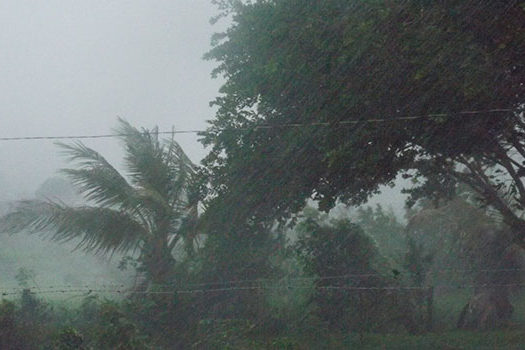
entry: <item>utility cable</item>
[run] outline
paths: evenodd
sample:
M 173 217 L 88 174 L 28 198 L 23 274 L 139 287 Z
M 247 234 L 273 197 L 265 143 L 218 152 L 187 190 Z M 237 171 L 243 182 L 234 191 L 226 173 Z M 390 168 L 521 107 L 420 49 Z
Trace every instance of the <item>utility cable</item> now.
M 226 128 L 215 131 L 245 131 L 265 129 L 292 128 L 319 126 L 352 125 L 370 123 L 385 123 L 399 121 L 407 121 L 423 119 L 442 118 L 456 115 L 469 116 L 485 114 L 495 114 L 512 112 L 516 109 L 508 108 L 497 108 L 497 109 L 462 111 L 451 113 L 434 113 L 423 115 L 403 116 L 387 118 L 377 118 L 357 120 L 343 120 L 335 122 L 290 123 L 274 124 L 267 124 L 255 125 L 249 128 Z M 130 135 L 119 133 L 114 134 L 82 135 L 36 136 L 6 137 L 0 137 L 0 141 L 46 140 L 84 139 L 91 139 L 112 138 L 129 136 Z M 181 130 L 163 131 L 149 132 L 152 134 L 164 135 L 187 134 L 193 134 L 206 133 L 208 130 L 192 130 Z

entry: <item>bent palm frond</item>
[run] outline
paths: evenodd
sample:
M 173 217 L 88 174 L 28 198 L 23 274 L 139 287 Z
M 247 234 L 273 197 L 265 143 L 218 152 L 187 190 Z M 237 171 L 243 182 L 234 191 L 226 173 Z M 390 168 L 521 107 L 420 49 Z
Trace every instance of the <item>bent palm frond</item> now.
M 160 194 L 165 195 L 167 192 L 168 185 L 171 181 L 167 165 L 163 160 L 163 156 L 164 150 L 158 136 L 158 129 L 140 131 L 133 127 L 126 121 L 119 119 L 120 125 L 115 131 L 120 134 L 125 146 L 125 162 L 132 185 L 142 188 L 146 188 L 151 191 L 155 191 Z
M 115 131 L 121 135 L 126 148 L 126 155 L 125 159 L 126 165 L 132 184 L 138 187 L 145 188 L 151 191 L 155 191 L 163 196 L 170 202 L 180 199 L 179 194 L 187 182 L 189 174 L 193 173 L 194 166 L 190 160 L 185 154 L 180 146 L 173 140 L 165 140 L 161 141 L 159 138 L 158 129 L 139 131 L 121 118 L 119 127 Z
M 168 166 L 170 174 L 174 175 L 178 178 L 178 174 L 190 174 L 195 172 L 195 166 L 187 156 L 179 144 L 172 140 L 165 140 L 165 145 L 164 146 L 166 150 L 164 154 L 164 163 Z
M 81 141 L 73 144 L 56 143 L 62 149 L 62 153 L 68 157 L 70 161 L 74 161 L 79 165 L 79 169 L 62 169 L 63 173 L 70 178 L 74 185 L 84 194 L 87 199 L 94 201 L 97 205 L 113 207 L 114 206 L 127 209 L 136 207 L 139 203 L 136 199 L 135 190 L 117 170 L 101 155 L 97 152 L 81 143 Z
M 142 223 L 145 228 L 151 223 L 150 218 L 151 214 L 165 209 L 166 205 L 164 201 L 160 200 L 158 195 L 142 189 L 137 189 L 129 184 L 127 180 L 101 155 L 97 152 L 79 142 L 71 145 L 69 144 L 57 143 L 63 149 L 63 153 L 68 156 L 70 161 L 76 161 L 81 168 L 75 169 L 63 169 L 61 170 L 83 194 L 88 200 L 92 200 L 96 205 L 116 209 L 130 213 Z
M 79 239 L 78 248 L 97 253 L 125 252 L 136 249 L 142 240 L 146 237 L 147 233 L 144 227 L 127 213 L 108 208 L 96 207 L 70 207 L 54 202 L 35 200 L 19 201 L 14 210 L 0 219 L 0 229 L 5 232 L 15 233 L 26 230 L 31 233 L 37 233 L 48 232 L 53 240 L 62 242 Z

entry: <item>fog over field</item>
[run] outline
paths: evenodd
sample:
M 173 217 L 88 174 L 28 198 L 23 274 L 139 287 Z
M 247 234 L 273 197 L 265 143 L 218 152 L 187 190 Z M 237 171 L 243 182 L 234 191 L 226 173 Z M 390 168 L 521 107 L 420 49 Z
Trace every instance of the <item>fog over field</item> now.
M 220 80 L 212 80 L 210 76 L 213 64 L 200 59 L 209 48 L 210 35 L 221 27 L 213 27 L 208 21 L 217 11 L 208 0 L 112 1 L 65 1 L 52 0 L 44 2 L 24 1 L 4 1 L 0 3 L 0 124 L 0 137 L 91 135 L 108 134 L 117 124 L 118 115 L 135 126 L 149 128 L 158 126 L 160 130 L 185 129 L 204 129 L 206 120 L 214 116 L 208 102 L 216 95 Z M 114 257 L 111 261 L 78 251 L 72 252 L 75 243 L 63 245 L 46 241 L 37 236 L 17 235 L 2 240 L 3 251 L 9 253 L 2 267 L 0 282 L 4 285 L 16 283 L 14 278 L 19 268 L 34 270 L 36 283 L 41 285 L 91 283 L 102 281 L 120 282 L 128 275 L 115 269 L 120 258 Z M 57 170 L 66 166 L 52 140 L 28 140 L 24 141 L 2 141 L 0 149 L 0 200 L 5 208 L 7 201 L 33 197 L 46 180 L 57 175 Z M 83 143 L 99 151 L 113 164 L 121 165 L 122 151 L 116 139 L 92 139 Z M 206 154 L 195 134 L 177 135 L 177 140 L 195 163 Z M 71 272 L 84 271 L 72 278 Z

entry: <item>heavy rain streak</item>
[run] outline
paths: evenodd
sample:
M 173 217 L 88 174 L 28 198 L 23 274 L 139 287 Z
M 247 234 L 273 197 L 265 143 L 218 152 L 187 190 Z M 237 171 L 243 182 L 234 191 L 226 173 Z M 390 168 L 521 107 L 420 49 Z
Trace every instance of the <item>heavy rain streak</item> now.
M 171 0 L 7 1 L 0 2 L 0 346 L 0 350 L 334 349 L 525 349 L 525 1 L 517 0 L 369 0 Z

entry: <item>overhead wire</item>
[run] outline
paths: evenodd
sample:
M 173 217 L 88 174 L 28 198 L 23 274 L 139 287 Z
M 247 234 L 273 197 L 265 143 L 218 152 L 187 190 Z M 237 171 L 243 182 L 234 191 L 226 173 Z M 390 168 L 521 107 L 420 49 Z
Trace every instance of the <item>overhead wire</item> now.
M 287 284 L 283 285 L 265 286 L 261 285 L 255 286 L 237 286 L 216 288 L 182 289 L 137 290 L 122 288 L 117 288 L 113 289 L 107 288 L 50 288 L 46 289 L 28 288 L 21 288 L 17 290 L 0 291 L 0 296 L 4 297 L 11 296 L 15 296 L 21 293 L 28 293 L 36 295 L 47 294 L 84 294 L 88 295 L 97 294 L 141 295 L 161 295 L 184 294 L 204 294 L 226 292 L 265 290 L 337 290 L 360 291 L 387 291 L 428 290 L 432 288 L 457 290 L 458 289 L 487 288 L 524 287 L 525 283 L 517 283 L 495 283 L 461 284 L 452 284 L 446 283 L 427 285 L 391 285 L 377 286 L 341 285 L 310 286 Z
M 296 128 L 318 126 L 351 125 L 371 123 L 385 123 L 399 121 L 405 121 L 423 119 L 442 118 L 457 115 L 464 115 L 462 116 L 489 114 L 504 113 L 515 112 L 514 108 L 495 108 L 497 109 L 477 110 L 468 110 L 449 113 L 433 113 L 421 115 L 402 116 L 387 118 L 377 118 L 354 120 L 342 120 L 334 122 L 291 123 L 273 124 L 267 124 L 255 125 L 249 128 L 225 128 L 216 131 L 245 131 L 263 129 Z M 44 140 L 84 139 L 89 139 L 112 138 L 127 136 L 126 134 L 118 133 L 113 134 L 72 135 L 28 136 L 0 137 L 0 141 Z M 206 133 L 208 130 L 187 129 L 189 130 L 182 130 L 160 131 L 152 132 L 152 134 L 164 135 L 185 134 L 191 134 Z
M 296 277 L 286 277 L 279 279 L 256 279 L 234 280 L 206 283 L 185 283 L 182 288 L 173 288 L 175 284 L 171 283 L 165 284 L 155 284 L 156 288 L 162 289 L 161 293 L 173 293 L 210 292 L 239 290 L 313 288 L 310 286 L 292 284 L 307 281 L 317 282 L 331 280 L 345 280 L 353 278 L 364 278 L 376 276 L 386 277 L 389 274 L 381 273 L 355 273 L 353 274 L 334 275 L 328 276 Z M 4 288 L 0 288 L 0 296 L 15 295 L 25 290 L 35 294 L 85 292 L 94 293 L 151 294 L 155 294 L 160 291 L 146 291 L 136 290 L 124 284 L 110 284 L 105 283 L 93 285 L 71 285 L 31 286 Z M 397 285 L 366 287 L 358 287 L 350 285 L 328 285 L 326 286 L 317 286 L 314 288 L 329 289 L 355 289 L 359 290 L 396 289 L 424 289 L 430 286 L 407 286 Z M 430 272 L 430 275 L 446 271 L 479 273 L 482 272 L 516 272 L 525 271 L 525 268 L 476 269 L 460 269 L 448 268 Z M 525 286 L 525 283 L 493 284 L 443 284 L 437 283 L 433 287 L 456 287 L 460 288 L 486 286 Z
M 317 281 L 336 280 L 356 278 L 383 277 L 391 276 L 396 277 L 393 274 L 376 272 L 374 273 L 353 273 L 337 275 L 321 276 L 314 276 L 308 277 L 304 276 L 300 277 L 284 277 L 279 279 L 273 278 L 265 278 L 251 279 L 235 280 L 221 281 L 205 283 L 194 283 L 184 284 L 188 287 L 208 287 L 230 285 L 237 285 L 253 283 L 274 283 L 300 281 Z M 441 275 L 449 271 L 469 273 L 518 272 L 525 272 L 525 268 L 511 268 L 489 269 L 468 269 L 444 268 L 429 272 L 429 277 L 433 277 Z M 159 286 L 173 286 L 175 283 L 170 283 Z

